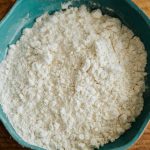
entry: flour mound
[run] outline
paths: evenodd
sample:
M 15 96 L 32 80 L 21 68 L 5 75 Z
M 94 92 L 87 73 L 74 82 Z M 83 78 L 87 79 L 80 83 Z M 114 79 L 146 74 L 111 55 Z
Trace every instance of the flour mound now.
M 4 111 L 8 117 L 17 133 L 27 142 L 50 150 L 81 150 L 90 150 L 94 147 L 102 146 L 110 141 L 112 142 L 132 126 L 130 125 L 140 113 L 143 107 L 143 93 L 145 89 L 144 78 L 146 74 L 144 70 L 146 63 L 146 54 L 144 46 L 138 37 L 134 36 L 132 32 L 117 19 L 106 15 L 102 15 L 101 10 L 96 10 L 92 12 L 87 11 L 86 7 L 82 6 L 81 8 L 71 8 L 64 11 L 57 12 L 53 15 L 45 14 L 37 19 L 36 22 L 31 29 L 25 29 L 19 41 L 15 45 L 11 45 L 9 49 L 8 55 L 4 61 L 0 64 L 0 102 Z

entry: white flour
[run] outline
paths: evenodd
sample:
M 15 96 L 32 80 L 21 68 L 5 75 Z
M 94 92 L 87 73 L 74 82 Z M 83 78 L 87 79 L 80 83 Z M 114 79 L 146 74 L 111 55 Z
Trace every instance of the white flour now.
M 103 145 L 118 138 L 126 130 L 130 128 L 131 124 L 140 113 L 143 107 L 143 99 L 142 95 L 145 89 L 144 80 L 145 73 L 144 70 L 146 63 L 146 53 L 143 45 L 139 38 L 133 35 L 134 34 L 117 19 L 101 14 L 100 10 L 89 13 L 84 6 L 79 9 L 75 8 L 70 8 L 63 12 L 57 12 L 53 15 L 45 14 L 39 18 L 31 29 L 25 29 L 21 38 L 16 44 L 11 46 L 7 57 L 0 65 L 0 101 L 4 111 L 7 115 L 13 126 L 17 132 L 24 140 L 28 142 L 50 150 L 89 150 L 96 146 Z

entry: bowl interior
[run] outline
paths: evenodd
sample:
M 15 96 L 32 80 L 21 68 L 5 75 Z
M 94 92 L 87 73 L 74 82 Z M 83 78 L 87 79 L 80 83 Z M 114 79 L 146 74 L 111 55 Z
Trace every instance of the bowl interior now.
M 103 147 L 100 147 L 101 150 L 108 150 L 113 149 L 117 150 L 126 149 L 134 143 L 142 132 L 144 128 L 149 120 L 150 116 L 150 88 L 149 90 L 150 84 L 150 58 L 149 60 L 150 54 L 150 20 L 129 0 L 123 0 L 125 1 L 117 0 L 74 0 L 71 5 L 78 7 L 83 4 L 84 4 L 91 10 L 98 8 L 102 9 L 102 12 L 118 18 L 135 33 L 135 35 L 139 36 L 144 44 L 148 54 L 146 70 L 148 74 L 145 80 L 146 86 L 146 90 L 144 94 L 144 108 L 141 114 L 132 125 L 131 129 L 126 132 L 118 139 L 115 142 L 107 144 Z M 0 62 L 5 58 L 7 54 L 7 50 L 9 45 L 16 42 L 19 38 L 22 32 L 22 29 L 26 27 L 32 27 L 33 23 L 35 22 L 35 18 L 39 17 L 41 15 L 45 12 L 49 12 L 51 14 L 61 9 L 61 3 L 65 1 L 63 0 L 25 0 L 27 1 L 22 0 L 18 0 L 15 5 L 8 14 L 2 21 L 0 24 Z M 41 149 L 37 147 L 30 145 L 22 140 L 16 133 L 6 116 L 3 112 L 0 105 L 0 118 L 3 123 L 9 132 L 15 140 L 22 145 L 29 148 L 36 149 Z

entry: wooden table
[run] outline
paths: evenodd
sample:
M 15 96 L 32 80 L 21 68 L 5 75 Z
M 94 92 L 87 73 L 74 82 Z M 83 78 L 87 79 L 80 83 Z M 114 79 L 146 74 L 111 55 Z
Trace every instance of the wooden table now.
M 24 148 L 23 148 L 13 140 L 3 126 L 1 122 L 0 124 L 0 150 L 28 150 Z M 132 150 L 150 150 L 150 122 L 149 124 L 145 130 L 144 133 L 136 143 L 129 149 Z M 0 0 L 0 19 L 4 16 L 7 11 L 8 11 L 15 1 L 16 0 Z M 146 14 L 150 16 L 150 0 L 133 0 L 136 4 L 144 10 Z

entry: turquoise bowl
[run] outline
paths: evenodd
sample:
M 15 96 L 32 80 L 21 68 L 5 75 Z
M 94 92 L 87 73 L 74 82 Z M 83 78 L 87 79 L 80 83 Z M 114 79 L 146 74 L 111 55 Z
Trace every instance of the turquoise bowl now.
M 150 61 L 150 21 L 148 17 L 130 0 L 72 0 L 72 6 L 78 7 L 83 4 L 84 4 L 91 9 L 101 8 L 102 12 L 118 18 L 135 33 L 135 35 L 139 36 L 144 44 L 148 54 L 146 70 L 149 73 L 145 79 L 146 86 L 146 90 L 144 94 L 144 107 L 142 112 L 140 115 L 132 125 L 132 127 L 119 138 L 115 142 L 109 143 L 104 146 L 99 148 L 101 150 L 125 150 L 129 148 L 139 137 L 144 130 L 145 127 L 150 119 Z M 49 12 L 51 14 L 61 9 L 61 4 L 65 0 L 17 0 L 13 7 L 6 16 L 0 23 L 0 62 L 5 58 L 7 54 L 7 50 L 9 45 L 16 42 L 19 38 L 22 32 L 22 29 L 26 27 L 32 27 L 36 17 L 37 18 L 45 12 Z M 5 114 L 2 109 L 0 104 L 0 119 L 10 134 L 18 143 L 24 147 L 29 148 L 36 150 L 42 150 L 42 148 L 29 144 L 24 141 L 17 134 L 11 125 Z

